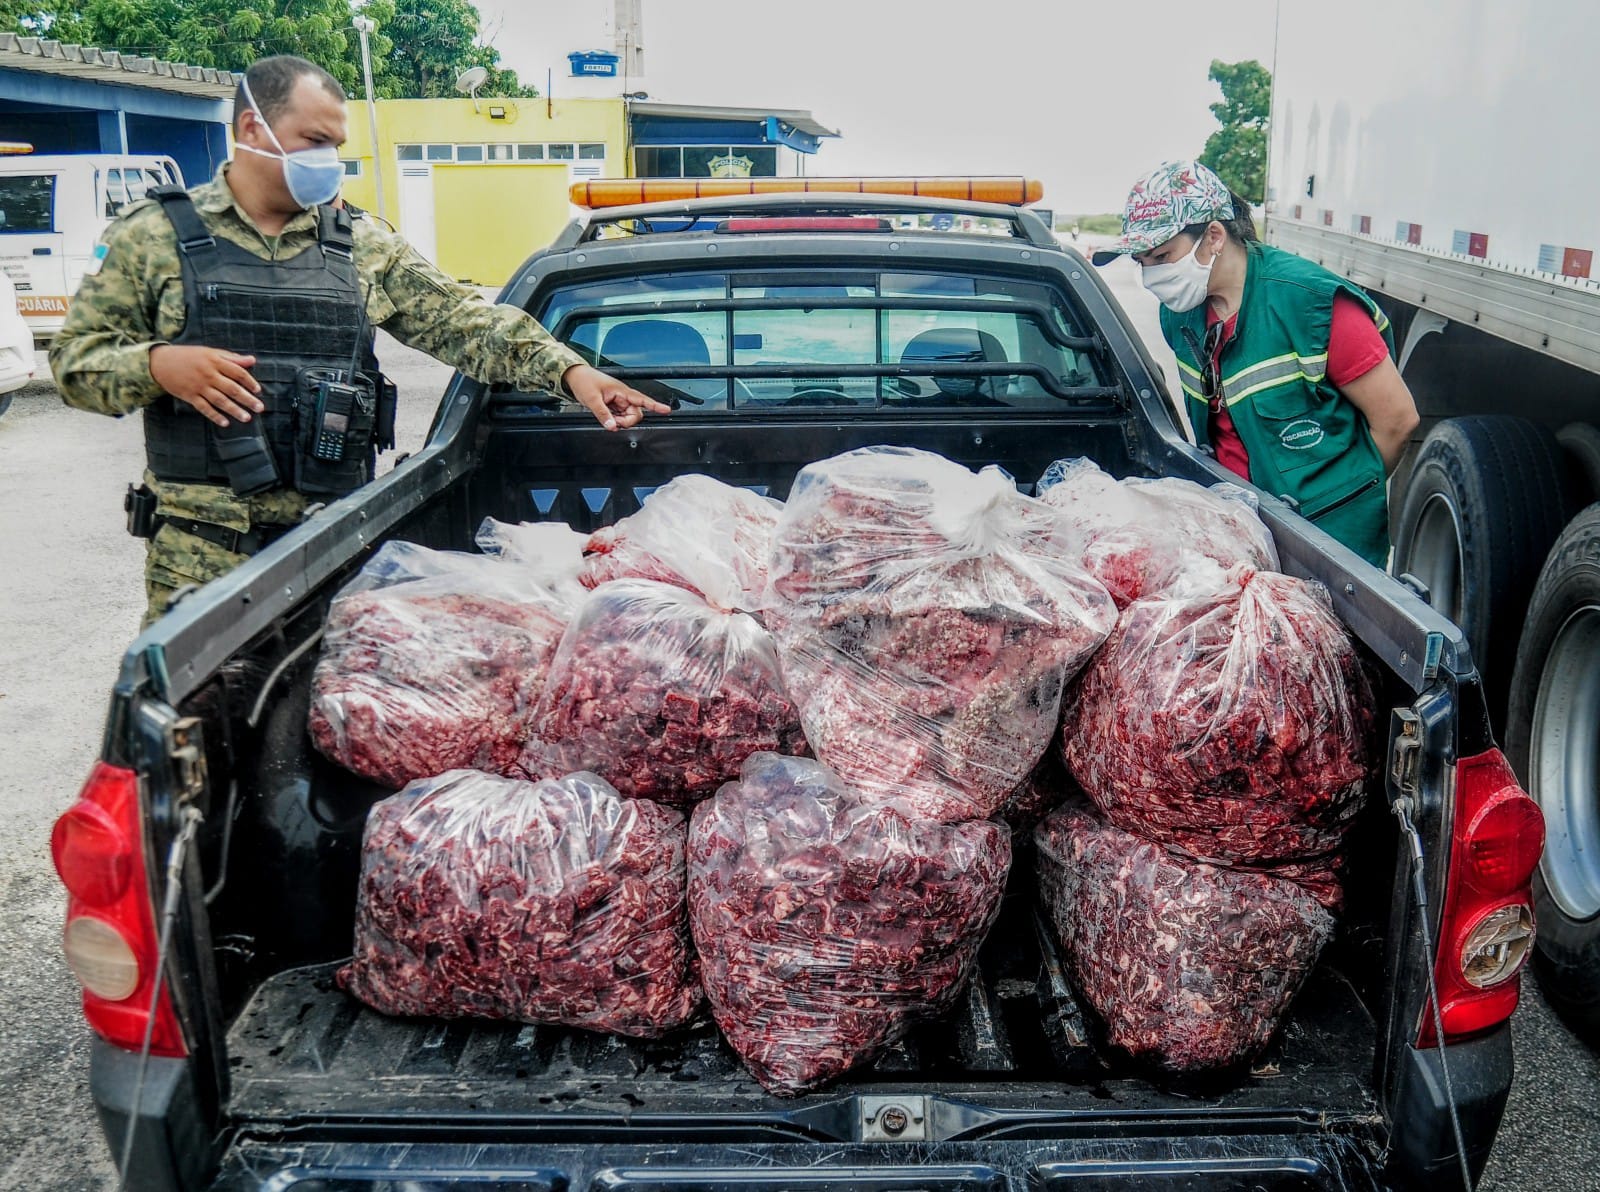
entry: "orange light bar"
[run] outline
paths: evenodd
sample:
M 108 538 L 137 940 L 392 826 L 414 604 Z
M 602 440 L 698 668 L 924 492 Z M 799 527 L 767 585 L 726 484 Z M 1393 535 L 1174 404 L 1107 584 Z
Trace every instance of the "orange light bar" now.
M 568 191 L 572 204 L 593 209 L 646 203 L 752 195 L 819 193 L 872 194 L 963 200 L 1011 205 L 1035 202 L 1043 197 L 1043 183 L 1019 177 L 930 177 L 794 178 L 614 179 L 574 182 Z
M 31 143 L 21 142 L 0 141 L 0 155 L 12 155 L 31 154 L 34 148 Z

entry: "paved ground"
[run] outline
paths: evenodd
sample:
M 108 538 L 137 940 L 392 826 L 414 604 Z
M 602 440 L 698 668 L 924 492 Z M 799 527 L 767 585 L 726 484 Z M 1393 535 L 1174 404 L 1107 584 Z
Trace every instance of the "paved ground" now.
M 0 1068 L 9 1105 L 0 1118 L 0 1187 L 78 1192 L 113 1186 L 111 1168 L 87 1092 L 87 1035 L 76 1007 L 76 985 L 59 957 L 63 898 L 47 857 L 49 824 L 72 800 L 97 751 L 107 691 L 141 614 L 141 546 L 122 532 L 121 494 L 140 471 L 141 441 L 137 420 L 113 421 L 64 409 L 48 384 L 23 392 L 0 422 L 0 821 L 6 825 L 0 848 L 0 996 Z M 1600 1185 L 1600 1130 L 1595 1107 L 1600 1088 L 1600 1060 L 1565 1033 L 1531 983 L 1515 1024 L 1519 1072 L 1486 1189 L 1584 1192 Z M 402 389 L 401 448 L 418 445 L 448 371 L 389 342 L 380 353 Z M 1108 276 L 1164 359 L 1152 307 L 1125 266 Z

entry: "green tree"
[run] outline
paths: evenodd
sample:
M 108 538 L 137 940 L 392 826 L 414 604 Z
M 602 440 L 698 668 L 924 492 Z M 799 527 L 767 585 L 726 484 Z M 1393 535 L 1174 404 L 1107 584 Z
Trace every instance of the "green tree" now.
M 377 20 L 392 42 L 381 85 L 375 76 L 375 87 L 386 97 L 428 98 L 456 96 L 455 80 L 464 70 L 482 65 L 490 75 L 479 93 L 489 97 L 531 97 L 539 94 L 535 88 L 522 86 L 515 73 L 500 66 L 498 50 L 480 43 L 480 15 L 471 0 L 372 0 L 365 10 Z M 380 6 L 389 9 L 387 25 L 379 11 Z
M 1255 203 L 1263 202 L 1265 194 L 1267 131 L 1271 100 L 1271 74 L 1256 60 L 1229 63 L 1213 59 L 1208 77 L 1219 85 L 1223 99 L 1210 105 L 1210 110 L 1221 127 L 1209 137 L 1199 160 L 1214 171 L 1234 191 Z
M 351 0 L 0 0 L 0 30 L 42 35 L 102 48 L 218 69 L 242 71 L 261 56 L 294 52 L 326 68 L 352 96 L 363 94 L 359 38 L 351 23 Z M 366 0 L 358 9 L 377 23 L 377 32 L 369 38 L 375 91 L 379 99 L 455 96 L 454 80 L 469 67 L 484 65 L 490 75 L 480 95 L 520 98 L 539 94 L 521 85 L 515 73 L 500 66 L 498 51 L 480 43 L 480 15 L 471 0 Z

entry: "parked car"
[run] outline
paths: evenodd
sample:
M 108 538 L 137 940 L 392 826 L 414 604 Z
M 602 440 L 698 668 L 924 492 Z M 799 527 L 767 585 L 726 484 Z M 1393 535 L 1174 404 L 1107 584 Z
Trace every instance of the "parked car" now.
M 502 295 L 620 377 L 657 386 L 677 406 L 673 416 L 610 435 L 557 395 L 452 379 L 425 447 L 381 479 L 324 509 L 231 574 L 182 599 L 129 647 L 111 697 L 102 754 L 79 800 L 57 823 L 54 857 L 70 894 L 65 942 L 93 1031 L 90 1086 L 115 1154 L 130 1156 L 129 1187 L 177 1192 L 303 1188 L 839 1189 L 1441 1188 L 1460 1178 L 1453 1115 L 1474 1173 L 1487 1161 L 1512 1079 L 1511 1026 L 1528 932 L 1495 934 L 1501 917 L 1530 927 L 1530 858 L 1513 835 L 1536 815 L 1495 745 L 1474 660 L 1455 624 L 1269 495 L 1260 505 L 1286 572 L 1322 582 L 1371 663 L 1382 745 L 1349 847 L 1350 884 L 1342 928 L 1291 1011 L 1272 1063 L 1198 1089 L 1172 1087 L 1092 1049 L 1058 948 L 1023 898 L 1003 909 L 962 1003 L 880 1063 L 801 1097 L 765 1096 L 708 1023 L 648 1042 L 552 1026 L 387 1018 L 346 996 L 333 976 L 351 949 L 364 821 L 384 790 L 341 771 L 313 750 L 306 727 L 312 668 L 331 598 L 387 540 L 469 551 L 482 518 L 564 522 L 585 533 L 633 512 L 653 489 L 692 471 L 783 499 L 806 464 L 862 445 L 899 443 L 1031 481 L 1059 456 L 1088 456 L 1116 475 L 1236 480 L 1185 440 L 1156 367 L 1096 271 L 1024 207 L 869 194 L 768 194 L 597 210 L 524 265 Z M 951 230 L 899 229 L 896 217 L 931 215 Z
M 181 171 L 174 160 L 165 156 L 88 154 L 42 155 L 26 154 L 0 157 L 0 265 L 15 281 L 23 314 L 36 335 L 47 339 L 60 329 L 69 302 L 87 270 L 102 231 L 123 207 L 145 196 L 150 188 L 169 183 L 184 185 Z
M 18 306 L 15 284 L 6 274 L 0 272 L 0 414 L 4 414 L 11 404 L 13 392 L 28 383 L 34 377 L 36 364 L 34 343 L 32 333 Z

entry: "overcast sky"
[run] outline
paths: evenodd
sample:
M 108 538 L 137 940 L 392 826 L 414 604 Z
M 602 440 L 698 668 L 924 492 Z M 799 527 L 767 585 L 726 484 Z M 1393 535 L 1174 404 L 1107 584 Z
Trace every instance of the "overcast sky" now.
M 1210 61 L 1255 58 L 1271 68 L 1276 0 L 1236 0 L 1200 5 L 1188 0 L 979 0 L 964 4 L 894 0 L 643 0 L 646 88 L 654 101 L 807 109 L 843 138 L 826 142 L 809 171 L 814 174 L 913 173 L 1026 174 L 1046 181 L 1046 204 L 1062 212 L 1119 211 L 1132 180 L 1165 158 L 1197 155 L 1215 125 L 1207 106 L 1220 95 L 1206 77 Z M 543 89 L 547 68 L 554 68 L 557 97 L 572 49 L 610 48 L 606 40 L 612 0 L 476 0 L 504 62 Z

